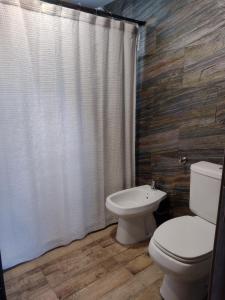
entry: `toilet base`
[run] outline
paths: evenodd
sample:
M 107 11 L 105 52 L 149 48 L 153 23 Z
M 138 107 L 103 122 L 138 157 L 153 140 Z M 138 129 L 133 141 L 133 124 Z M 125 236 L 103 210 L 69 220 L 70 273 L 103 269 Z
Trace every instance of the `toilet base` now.
M 148 213 L 147 215 L 136 216 L 124 218 L 122 217 L 119 218 L 116 236 L 117 241 L 120 243 L 125 245 L 137 243 L 141 241 L 145 240 L 151 237 L 156 229 L 156 225 L 154 217 L 152 213 Z
M 160 289 L 160 293 L 164 300 L 204 300 L 207 295 L 208 283 L 208 279 L 206 278 L 203 280 L 195 282 L 196 281 L 186 282 L 178 280 L 174 277 L 165 274 L 162 285 Z

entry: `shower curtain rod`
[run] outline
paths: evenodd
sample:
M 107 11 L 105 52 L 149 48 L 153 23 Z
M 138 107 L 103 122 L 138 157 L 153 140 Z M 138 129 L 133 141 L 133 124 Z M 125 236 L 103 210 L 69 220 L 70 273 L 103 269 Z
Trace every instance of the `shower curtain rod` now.
M 145 21 L 141 21 L 125 17 L 106 11 L 98 9 L 95 9 L 83 6 L 77 4 L 73 4 L 69 2 L 57 0 L 41 0 L 48 3 L 57 5 L 80 11 L 81 11 L 99 16 L 106 17 L 110 17 L 115 19 L 138 24 L 139 26 L 143 26 L 147 23 Z

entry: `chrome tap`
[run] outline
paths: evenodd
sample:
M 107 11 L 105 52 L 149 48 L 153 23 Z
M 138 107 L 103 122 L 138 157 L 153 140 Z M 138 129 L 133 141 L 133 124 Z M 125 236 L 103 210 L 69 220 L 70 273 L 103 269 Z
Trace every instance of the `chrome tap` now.
M 156 188 L 156 183 L 153 179 L 151 183 L 151 187 L 154 191 Z

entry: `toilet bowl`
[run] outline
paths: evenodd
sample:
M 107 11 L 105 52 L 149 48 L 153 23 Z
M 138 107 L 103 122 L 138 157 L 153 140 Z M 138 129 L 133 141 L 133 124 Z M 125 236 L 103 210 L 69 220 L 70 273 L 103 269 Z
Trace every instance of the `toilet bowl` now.
M 123 244 L 133 244 L 147 239 L 151 236 L 156 228 L 156 225 L 153 213 L 158 207 L 161 201 L 166 197 L 166 193 L 159 190 L 153 189 L 148 185 L 144 185 L 142 186 L 136 187 L 117 192 L 107 197 L 106 202 L 106 208 L 113 214 L 119 217 L 116 237 L 117 241 Z
M 196 216 L 184 216 L 173 219 L 162 224 L 154 233 L 149 245 L 149 252 L 152 258 L 159 266 L 166 275 L 165 276 L 160 291 L 163 298 L 167 300 L 186 300 L 190 299 L 195 300 L 200 300 L 205 298 L 207 294 L 208 277 L 209 275 L 211 264 L 215 230 L 215 225 L 208 222 Z
M 155 231 L 150 241 L 149 248 L 149 253 L 154 262 L 160 267 L 165 274 L 162 285 L 160 289 L 161 296 L 166 300 L 203 300 L 207 295 L 209 275 L 211 266 L 218 205 L 222 173 L 221 166 L 206 162 L 199 162 L 191 166 L 190 200 L 189 207 L 196 216 L 185 216 L 172 219 L 159 226 Z

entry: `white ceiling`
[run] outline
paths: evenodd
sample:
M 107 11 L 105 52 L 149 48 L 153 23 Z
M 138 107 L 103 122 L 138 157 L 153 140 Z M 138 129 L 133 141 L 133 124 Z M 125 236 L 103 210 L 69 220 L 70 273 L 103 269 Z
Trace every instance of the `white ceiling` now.
M 99 7 L 103 7 L 107 4 L 113 1 L 114 0 L 67 0 L 65 1 L 70 2 L 75 4 L 79 4 L 79 3 L 84 6 L 95 8 Z

